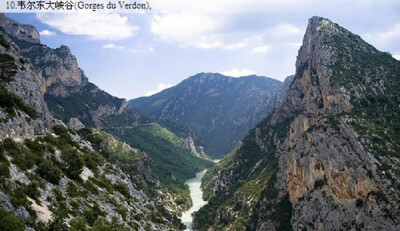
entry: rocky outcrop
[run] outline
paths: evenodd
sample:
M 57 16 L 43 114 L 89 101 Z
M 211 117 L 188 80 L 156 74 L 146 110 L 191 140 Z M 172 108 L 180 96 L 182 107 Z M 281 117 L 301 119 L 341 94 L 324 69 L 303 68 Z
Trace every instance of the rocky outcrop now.
M 39 33 L 34 26 L 29 25 L 21 24 L 5 16 L 4 13 L 0 13 L 0 19 L 2 30 L 7 32 L 8 34 L 16 39 L 25 41 L 31 43 L 40 43 L 40 37 Z
M 82 123 L 78 118 L 71 118 L 68 123 L 67 125 L 68 127 L 69 128 L 73 130 L 76 130 L 77 131 L 85 127 Z
M 43 99 L 40 87 L 37 82 L 37 76 L 33 69 L 33 67 L 29 61 L 23 58 L 18 46 L 13 43 L 8 34 L 3 33 L 1 34 L 3 42 L 0 46 L 0 52 L 2 57 L 8 57 L 9 63 L 13 63 L 15 66 L 15 71 L 10 77 L 2 76 L 1 84 L 5 89 L 18 97 L 29 107 L 33 109 L 35 115 L 28 115 L 27 113 L 20 109 L 15 112 L 15 116 L 12 116 L 3 123 L 0 124 L 0 137 L 14 137 L 18 136 L 25 137 L 30 137 L 36 135 L 47 134 L 49 126 L 57 123 L 49 111 L 46 104 Z M 0 14 L 0 25 L 6 29 L 11 28 L 12 35 L 17 36 L 23 39 L 28 39 L 35 35 L 35 30 L 30 27 L 25 25 L 17 26 L 9 20 L 1 20 L 5 15 Z M 6 103 L 7 99 L 3 99 L 3 103 Z M 32 32 L 32 36 L 27 35 Z M 8 101 L 12 101 L 11 97 Z M 23 36 L 29 36 L 26 38 Z
M 282 103 L 283 99 L 284 100 L 288 90 L 289 89 L 292 82 L 293 82 L 294 76 L 295 75 L 291 75 L 291 76 L 286 77 L 279 89 L 277 90 L 276 95 L 276 99 L 277 101 L 276 106 L 277 106 Z
M 56 96 L 67 97 L 70 92 L 65 88 L 67 87 L 84 85 L 88 80 L 83 71 L 79 67 L 76 58 L 72 54 L 70 50 L 67 46 L 60 46 L 59 48 L 53 49 L 39 43 L 37 46 L 33 46 L 23 49 L 24 54 L 29 57 L 31 61 L 43 78 L 42 87 L 42 92 L 45 93 L 51 85 L 58 84 L 56 88 L 52 88 L 49 93 Z
M 79 67 L 76 58 L 72 54 L 69 48 L 65 46 L 53 49 L 41 44 L 22 48 L 22 53 L 31 60 L 39 76 L 37 79 L 41 86 L 42 93 L 45 93 L 45 99 L 50 109 L 55 115 L 66 123 L 71 117 L 77 117 L 84 125 L 102 129 L 120 127 L 131 127 L 136 126 L 140 123 L 141 117 L 140 113 L 134 109 L 127 106 L 126 100 L 112 96 L 100 89 L 95 85 L 89 82 L 83 71 Z
M 29 73 L 34 76 L 34 79 L 25 77 L 17 78 L 15 82 L 18 83 L 18 79 L 24 81 L 30 79 L 40 86 L 40 94 L 44 94 L 46 102 L 51 111 L 57 118 L 61 119 L 66 123 L 73 117 L 77 117 L 83 124 L 101 129 L 119 127 L 131 127 L 136 126 L 142 122 L 146 121 L 146 119 L 141 119 L 140 113 L 133 108 L 127 107 L 127 103 L 124 99 L 120 99 L 112 96 L 98 88 L 97 86 L 89 82 L 83 71 L 79 67 L 76 58 L 67 46 L 61 46 L 55 49 L 50 48 L 40 43 L 39 35 L 34 27 L 21 24 L 6 17 L 2 14 L 0 17 L 0 27 L 10 35 L 18 52 L 17 61 L 20 56 L 26 57 L 26 68 L 30 68 L 24 73 Z M 26 97 L 32 100 L 38 98 L 38 95 L 31 95 L 34 97 Z
M 352 33 L 324 18 L 312 17 L 310 21 L 296 61 L 296 74 L 282 103 L 266 118 L 249 133 L 236 153 L 228 159 L 222 162 L 219 169 L 209 172 L 218 172 L 215 177 L 206 177 L 214 180 L 214 195 L 206 206 L 200 210 L 195 219 L 201 224 L 206 213 L 220 218 L 207 225 L 212 230 L 236 229 L 234 227 L 246 226 L 250 230 L 358 230 L 398 230 L 400 226 L 399 189 L 396 185 L 400 182 L 397 165 L 400 139 L 395 133 L 396 125 L 400 119 L 397 115 L 400 98 L 398 92 L 393 86 L 399 86 L 400 63 L 387 54 L 380 52 Z M 392 134 L 388 138 L 383 134 Z M 252 187 L 253 191 L 245 190 Z
M 194 155 L 202 157 L 206 156 L 205 151 L 204 153 L 204 148 L 201 146 L 196 146 L 192 137 L 186 137 L 184 141 L 182 147 L 185 150 L 190 151 L 188 152 Z

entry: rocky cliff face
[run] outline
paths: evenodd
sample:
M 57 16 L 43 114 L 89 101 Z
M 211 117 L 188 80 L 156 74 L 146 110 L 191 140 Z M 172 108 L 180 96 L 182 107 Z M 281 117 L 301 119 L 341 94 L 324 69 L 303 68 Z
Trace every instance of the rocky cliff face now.
M 190 144 L 185 151 L 182 139 L 164 128 L 144 117 L 135 109 L 128 106 L 125 100 L 110 95 L 88 81 L 68 47 L 62 46 L 56 49 L 52 49 L 40 43 L 39 39 L 33 40 L 36 30 L 32 27 L 26 26 L 0 15 L 0 30 L 4 32 L 0 37 L 0 58 L 0 72 L 1 76 L 0 93 L 0 133 L 2 139 L 8 136 L 20 142 L 19 148 L 25 150 L 30 160 L 37 158 L 35 163 L 29 162 L 29 168 L 16 170 L 17 175 L 26 174 L 26 171 L 33 172 L 35 176 L 39 173 L 35 171 L 42 162 L 54 167 L 70 178 L 66 172 L 65 161 L 61 161 L 62 151 L 58 146 L 49 149 L 59 149 L 50 154 L 42 152 L 33 157 L 29 156 L 31 152 L 26 144 L 30 142 L 44 142 L 35 135 L 41 135 L 51 140 L 52 125 L 67 123 L 72 132 L 56 137 L 63 147 L 81 148 L 74 160 L 79 162 L 95 152 L 101 152 L 103 158 L 112 165 L 117 172 L 118 179 L 124 178 L 122 183 L 112 181 L 126 193 L 125 186 L 120 184 L 133 184 L 134 189 L 143 191 L 147 198 L 145 203 L 135 205 L 136 198 L 128 196 L 110 201 L 108 196 L 114 193 L 114 189 L 97 182 L 95 187 L 108 187 L 107 192 L 102 191 L 102 198 L 98 199 L 103 203 L 123 203 L 127 202 L 135 204 L 120 211 L 120 207 L 111 206 L 112 214 L 123 217 L 123 225 L 136 229 L 138 225 L 131 222 L 139 220 L 139 229 L 162 230 L 176 229 L 181 224 L 176 216 L 190 205 L 189 189 L 184 186 L 184 181 L 213 163 L 210 161 L 196 156 L 190 153 Z M 146 151 L 146 158 L 140 162 L 132 161 L 130 151 L 121 153 L 117 150 L 109 150 L 107 145 L 92 149 L 91 144 L 96 145 L 98 140 L 85 140 L 85 134 L 76 135 L 72 130 L 80 130 L 82 126 L 95 128 L 110 132 L 142 152 Z M 85 163 L 85 168 L 75 170 L 89 178 L 99 179 L 97 172 L 101 170 Z M 27 156 L 18 154 L 15 160 L 8 160 L 0 164 L 0 172 L 9 170 L 10 161 L 18 162 Z M 62 226 L 69 222 L 63 217 L 51 220 Z M 80 214 L 96 205 L 90 203 L 80 208 Z M 111 211 L 109 205 L 102 206 L 94 212 Z M 124 179 L 134 172 L 139 174 L 127 181 Z M 73 143 L 64 142 L 71 135 Z M 114 155 L 118 162 L 114 163 L 110 155 Z M 139 213 L 125 215 L 133 210 Z M 3 154 L 2 143 L 0 144 L 0 154 Z M 54 146 L 47 139 L 46 145 Z M 64 150 L 67 154 L 76 150 Z M 16 136 L 30 139 L 24 141 Z M 80 179 L 71 179 L 74 184 Z M 65 184 L 62 189 L 65 198 Z M 14 26 L 9 33 L 9 25 Z M 88 172 L 86 168 L 91 169 L 92 173 Z M 53 116 L 62 120 L 54 120 Z M 81 139 L 83 144 L 77 145 Z M 68 206 L 68 214 L 72 211 Z M 14 193 L 6 192 L 10 196 Z M 4 214 L 0 211 L 0 218 Z M 11 185 L 18 184 L 13 181 Z M 136 207 L 147 207 L 140 209 Z M 111 217 L 107 216 L 109 222 Z M 76 201 L 72 203 L 76 206 Z
M 400 226 L 399 213 L 399 178 L 398 157 L 400 140 L 397 132 L 399 121 L 398 113 L 400 100 L 398 91 L 400 71 L 400 63 L 387 54 L 380 52 L 352 33 L 324 18 L 314 17 L 309 20 L 309 24 L 296 61 L 296 74 L 285 98 L 277 108 L 248 134 L 240 148 L 214 170 L 214 176 L 208 176 L 209 181 L 207 185 L 214 185 L 210 203 L 196 214 L 196 224 L 203 222 L 205 218 L 216 217 L 207 225 L 212 229 L 219 230 L 244 226 L 251 230 L 338 230 L 342 229 L 383 230 L 398 230 Z M 199 231 L 205 229 L 198 224 Z
M 3 119 L 6 121 L 0 125 L 0 137 L 24 137 L 45 134 L 49 131 L 48 127 L 56 122 L 50 113 L 43 99 L 39 84 L 37 82 L 38 75 L 32 70 L 34 69 L 30 62 L 22 56 L 19 47 L 14 44 L 9 36 L 14 36 L 31 41 L 39 41 L 36 30 L 29 26 L 24 25 L 18 27 L 9 20 L 1 20 L 5 17 L 0 13 L 0 19 L 4 24 L 5 29 L 11 30 L 11 35 L 1 32 L 0 56 L 1 60 L 1 77 L 0 81 L 2 85 L 2 102 L 0 107 L 5 111 L 7 107 L 14 108 L 7 113 L 3 114 Z
M 59 48 L 53 49 L 41 44 L 36 44 L 38 45 L 24 47 L 23 52 L 31 61 L 43 78 L 41 89 L 43 93 L 47 92 L 49 94 L 56 96 L 66 97 L 73 92 L 68 91 L 66 87 L 78 87 L 87 84 L 88 80 L 83 71 L 78 66 L 77 60 L 72 54 L 70 50 L 67 46 L 60 46 Z
M 61 46 L 55 49 L 50 48 L 45 45 L 41 44 L 38 32 L 33 26 L 21 24 L 8 18 L 1 14 L 0 17 L 0 26 L 1 30 L 6 32 L 18 49 L 19 55 L 24 57 L 32 70 L 29 71 L 34 75 L 35 81 L 39 84 L 41 92 L 45 95 L 45 99 L 50 109 L 56 117 L 67 123 L 70 118 L 75 117 L 79 118 L 85 125 L 102 129 L 127 126 L 135 126 L 146 120 L 135 109 L 128 107 L 125 100 L 114 97 L 103 91 L 93 84 L 89 82 L 83 71 L 79 67 L 76 59 L 67 46 Z
M 223 156 L 230 151 L 238 141 L 268 113 L 275 105 L 278 97 L 277 90 L 281 88 L 282 83 L 276 80 L 264 77 L 252 76 L 238 78 L 234 78 L 212 73 L 201 73 L 186 79 L 176 86 L 149 97 L 140 98 L 129 101 L 130 105 L 135 107 L 147 116 L 159 121 L 165 121 L 172 120 L 183 125 L 194 131 L 195 135 L 199 138 L 199 142 L 204 146 L 205 152 L 213 157 L 218 158 Z
M 70 118 L 68 130 L 62 122 L 55 119 L 48 109 L 42 93 L 68 99 L 88 89 L 92 90 L 88 94 L 99 94 L 104 97 L 98 100 L 98 106 L 92 116 L 95 125 L 108 124 L 122 126 L 132 120 L 135 124 L 135 116 L 141 117 L 139 113 L 128 107 L 125 101 L 112 97 L 88 82 L 82 71 L 77 66 L 76 59 L 72 56 L 68 48 L 64 47 L 53 50 L 41 44 L 36 29 L 30 26 L 22 25 L 0 14 L 0 204 L 0 230 L 65 230 L 70 229 L 81 230 L 91 226 L 94 230 L 111 226 L 119 230 L 170 230 L 182 228 L 177 216 L 182 208 L 175 203 L 175 196 L 165 189 L 149 166 L 152 161 L 146 153 L 119 141 L 107 133 L 87 128 L 76 118 Z M 120 123 L 113 116 L 123 115 L 126 120 Z M 102 99 L 110 100 L 102 103 Z
M 21 24 L 7 17 L 2 13 L 0 15 L 1 26 L 3 31 L 7 32 L 10 36 L 16 39 L 24 41 L 31 43 L 40 43 L 40 37 L 39 33 L 34 26 L 29 25 Z
M 60 119 L 66 123 L 70 118 L 75 117 L 79 118 L 85 125 L 102 129 L 120 127 L 124 126 L 129 127 L 135 126 L 142 122 L 146 121 L 135 109 L 128 107 L 126 101 L 112 96 L 98 88 L 97 86 L 89 82 L 83 71 L 79 67 L 75 57 L 72 54 L 69 48 L 65 46 L 53 49 L 39 43 L 30 43 L 15 39 L 16 44 L 20 45 L 22 54 L 31 61 L 38 76 L 36 80 L 40 83 L 41 90 L 45 95 L 45 99 L 51 111 Z

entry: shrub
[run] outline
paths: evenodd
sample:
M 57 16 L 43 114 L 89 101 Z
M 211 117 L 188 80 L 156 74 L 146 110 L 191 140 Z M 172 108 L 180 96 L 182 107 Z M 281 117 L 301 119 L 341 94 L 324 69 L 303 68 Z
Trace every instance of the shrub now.
M 75 197 L 80 196 L 79 188 L 72 182 L 68 182 L 67 191 L 66 189 L 67 194 L 71 197 Z
M 19 186 L 19 187 L 14 188 L 10 193 L 8 193 L 10 197 L 10 200 L 14 207 L 24 206 L 24 207 L 28 209 L 30 206 L 31 202 L 27 200 L 24 187 Z
M 18 145 L 10 138 L 6 138 L 5 140 L 4 138 L 4 149 L 7 151 L 11 154 L 10 151 L 19 149 Z
M 3 53 L 4 54 L 0 54 L 0 77 L 6 80 L 6 81 L 10 81 L 12 77 L 16 75 L 18 68 L 13 57 L 11 55 Z
M 83 162 L 76 150 L 65 150 L 67 151 L 63 151 L 61 156 L 62 158 L 65 162 L 64 171 L 66 175 L 72 179 L 78 180 L 80 179 L 79 176 L 82 171 L 83 167 Z
M 38 164 L 43 157 L 40 155 L 32 153 L 30 150 L 25 147 L 21 147 L 17 153 L 19 153 L 16 155 L 15 153 L 12 162 L 20 168 L 20 169 L 25 171 L 33 167 L 35 165 L 33 164 Z
M 6 161 L 6 159 L 4 153 L 4 145 L 0 140 L 0 161 Z
M 39 164 L 37 171 L 40 175 L 40 176 L 48 181 L 53 184 L 58 184 L 61 179 L 61 171 L 51 162 L 46 160 Z
M 89 224 L 89 225 L 93 226 L 93 225 L 98 217 L 101 217 L 106 215 L 106 213 L 101 210 L 97 204 L 95 204 L 91 209 L 84 211 L 84 213 L 83 214 L 86 220 Z
M 2 210 L 0 210 L 0 230 L 5 231 L 25 231 L 25 226 L 23 222 L 17 217 L 13 214 L 9 212 L 6 212 Z
M 130 194 L 129 187 L 123 182 L 120 181 L 118 182 L 114 185 L 115 190 L 116 190 L 126 197 L 127 198 L 131 197 L 130 196 Z
M 84 184 L 84 186 L 87 190 L 93 194 L 97 195 L 99 193 L 98 189 L 91 181 L 87 180 Z
M 39 187 L 39 182 L 35 180 L 32 180 L 25 188 L 25 194 L 33 199 L 37 200 L 40 196 L 40 193 L 38 189 Z
M 10 176 L 9 165 L 6 163 L 0 163 L 0 177 L 9 178 Z
M 4 35 L 5 34 L 0 34 L 0 45 L 1 45 L 7 49 L 7 50 L 10 49 L 10 44 Z
M 4 86 L 0 85 L 0 107 L 4 108 L 7 113 L 11 116 L 11 118 L 15 116 L 15 109 L 21 110 L 22 111 L 26 113 L 29 117 L 34 119 L 37 117 L 37 113 L 33 108 L 29 106 L 18 96 L 14 93 L 7 90 Z M 0 67 L 1 69 L 1 64 Z
M 87 223 L 84 217 L 80 216 L 70 220 L 70 231 L 86 231 L 87 229 Z
M 56 125 L 52 128 L 54 132 L 57 135 L 67 134 L 68 133 L 68 129 L 65 127 L 61 125 Z
M 98 218 L 100 219 L 97 219 L 94 223 L 92 230 L 95 231 L 111 231 L 113 230 L 111 225 L 107 220 L 103 218 Z
M 92 229 L 90 230 L 95 231 L 127 231 L 132 229 L 128 229 L 122 225 L 117 223 L 117 218 L 113 217 L 112 220 L 112 222 L 107 221 L 105 218 L 99 218 L 95 221 Z
M 97 166 L 102 164 L 103 162 L 102 156 L 97 152 L 92 152 L 88 151 L 88 152 L 84 154 L 83 159 L 84 162 L 87 167 L 93 171 L 96 172 L 98 171 Z

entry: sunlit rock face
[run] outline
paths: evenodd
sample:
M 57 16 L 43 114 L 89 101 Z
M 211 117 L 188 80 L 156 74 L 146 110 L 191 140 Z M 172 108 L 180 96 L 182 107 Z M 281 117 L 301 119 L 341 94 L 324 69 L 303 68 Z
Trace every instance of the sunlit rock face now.
M 309 22 L 296 62 L 296 74 L 284 100 L 275 110 L 244 138 L 242 144 L 232 156 L 221 162 L 222 167 L 210 172 L 211 176 L 206 175 L 204 179 L 212 179 L 204 185 L 213 185 L 213 194 L 209 203 L 196 215 L 195 223 L 202 223 L 207 214 L 215 214 L 216 219 L 205 225 L 212 230 L 231 229 L 244 226 L 251 230 L 330 230 L 351 229 L 374 230 L 398 230 L 400 225 L 399 214 L 399 162 L 400 140 L 397 134 L 400 97 L 396 87 L 400 87 L 400 63 L 386 53 L 380 52 L 357 36 L 327 19 L 313 16 Z M 198 225 L 198 230 L 205 230 Z

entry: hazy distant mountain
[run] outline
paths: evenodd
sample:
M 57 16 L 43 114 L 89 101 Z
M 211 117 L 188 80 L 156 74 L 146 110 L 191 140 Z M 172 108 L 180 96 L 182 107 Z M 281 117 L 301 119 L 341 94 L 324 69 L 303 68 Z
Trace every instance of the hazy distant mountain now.
M 177 85 L 151 96 L 134 99 L 129 101 L 130 105 L 138 109 L 141 113 L 158 121 L 175 121 L 191 129 L 200 140 L 200 144 L 204 146 L 206 153 L 216 158 L 220 158 L 231 150 L 237 142 L 269 112 L 276 105 L 278 98 L 283 96 L 290 82 L 291 78 L 288 79 L 286 84 L 274 79 L 258 76 L 250 76 L 238 78 L 230 77 L 215 73 L 201 73 L 188 78 Z

